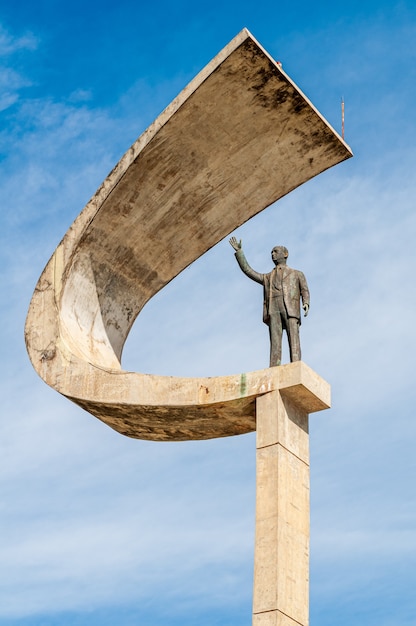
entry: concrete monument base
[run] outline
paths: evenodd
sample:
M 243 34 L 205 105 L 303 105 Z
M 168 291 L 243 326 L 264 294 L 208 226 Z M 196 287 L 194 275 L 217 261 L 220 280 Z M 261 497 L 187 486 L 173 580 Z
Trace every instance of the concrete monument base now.
M 279 382 L 274 391 L 256 398 L 256 427 L 257 441 L 256 464 L 256 520 L 253 605 L 253 626 L 307 626 L 309 622 L 309 486 L 310 479 L 309 453 L 308 413 L 330 407 L 330 386 L 301 362 L 270 369 L 271 375 L 279 377 Z

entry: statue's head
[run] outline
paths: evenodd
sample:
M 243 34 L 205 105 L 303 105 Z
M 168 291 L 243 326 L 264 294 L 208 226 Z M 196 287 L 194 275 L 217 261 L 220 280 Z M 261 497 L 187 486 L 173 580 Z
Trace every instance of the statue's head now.
M 272 259 L 275 264 L 282 263 L 283 263 L 287 260 L 288 256 L 288 249 L 284 246 L 276 246 L 272 249 L 271 253 Z

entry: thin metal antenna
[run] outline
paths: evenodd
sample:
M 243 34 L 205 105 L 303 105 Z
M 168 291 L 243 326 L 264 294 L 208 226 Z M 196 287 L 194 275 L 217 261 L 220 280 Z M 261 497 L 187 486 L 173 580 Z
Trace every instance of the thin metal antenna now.
M 342 125 L 342 139 L 346 138 L 345 137 L 345 107 L 344 98 L 342 95 L 341 102 L 341 107 Z

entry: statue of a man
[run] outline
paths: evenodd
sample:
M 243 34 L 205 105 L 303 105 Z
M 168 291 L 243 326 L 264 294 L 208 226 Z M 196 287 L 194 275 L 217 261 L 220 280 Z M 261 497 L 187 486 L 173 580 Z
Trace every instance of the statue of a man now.
M 275 267 L 270 273 L 264 274 L 258 273 L 250 267 L 245 257 L 242 247 L 242 241 L 232 237 L 230 243 L 234 249 L 236 258 L 243 272 L 251 279 L 263 285 L 264 291 L 263 321 L 269 326 L 270 340 L 270 367 L 281 365 L 282 341 L 282 333 L 285 328 L 288 337 L 291 362 L 301 360 L 301 354 L 299 334 L 299 327 L 301 322 L 300 305 L 301 299 L 305 317 L 308 315 L 310 298 L 308 288 L 304 273 L 287 267 L 288 249 L 283 246 L 277 246 L 272 249 L 271 254 Z

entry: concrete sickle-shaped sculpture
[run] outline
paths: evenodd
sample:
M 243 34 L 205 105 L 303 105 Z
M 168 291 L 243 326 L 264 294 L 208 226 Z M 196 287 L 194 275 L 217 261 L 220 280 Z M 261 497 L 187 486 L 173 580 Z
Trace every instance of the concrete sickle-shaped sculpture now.
M 304 182 L 352 155 L 349 148 L 257 41 L 245 28 L 203 69 L 128 150 L 69 229 L 42 273 L 31 301 L 25 329 L 27 348 L 34 368 L 49 385 L 124 435 L 151 440 L 182 440 L 211 438 L 245 433 L 255 429 L 255 398 L 271 389 L 269 370 L 217 378 L 177 378 L 122 371 L 120 361 L 123 346 L 133 323 L 143 306 L 181 271 L 244 222 Z
M 120 364 L 121 353 L 132 324 L 144 305 L 182 270 L 244 222 L 310 178 L 351 156 L 351 151 L 282 70 L 245 29 L 212 60 L 129 149 L 70 228 L 41 275 L 32 298 L 26 323 L 26 344 L 34 368 L 48 384 L 122 434 L 137 438 L 169 441 L 204 439 L 257 431 L 256 526 L 253 608 L 253 626 L 307 626 L 309 618 L 308 597 L 309 563 L 309 459 L 308 414 L 330 406 L 330 386 L 301 361 L 244 374 L 209 378 L 166 377 L 123 371 Z

